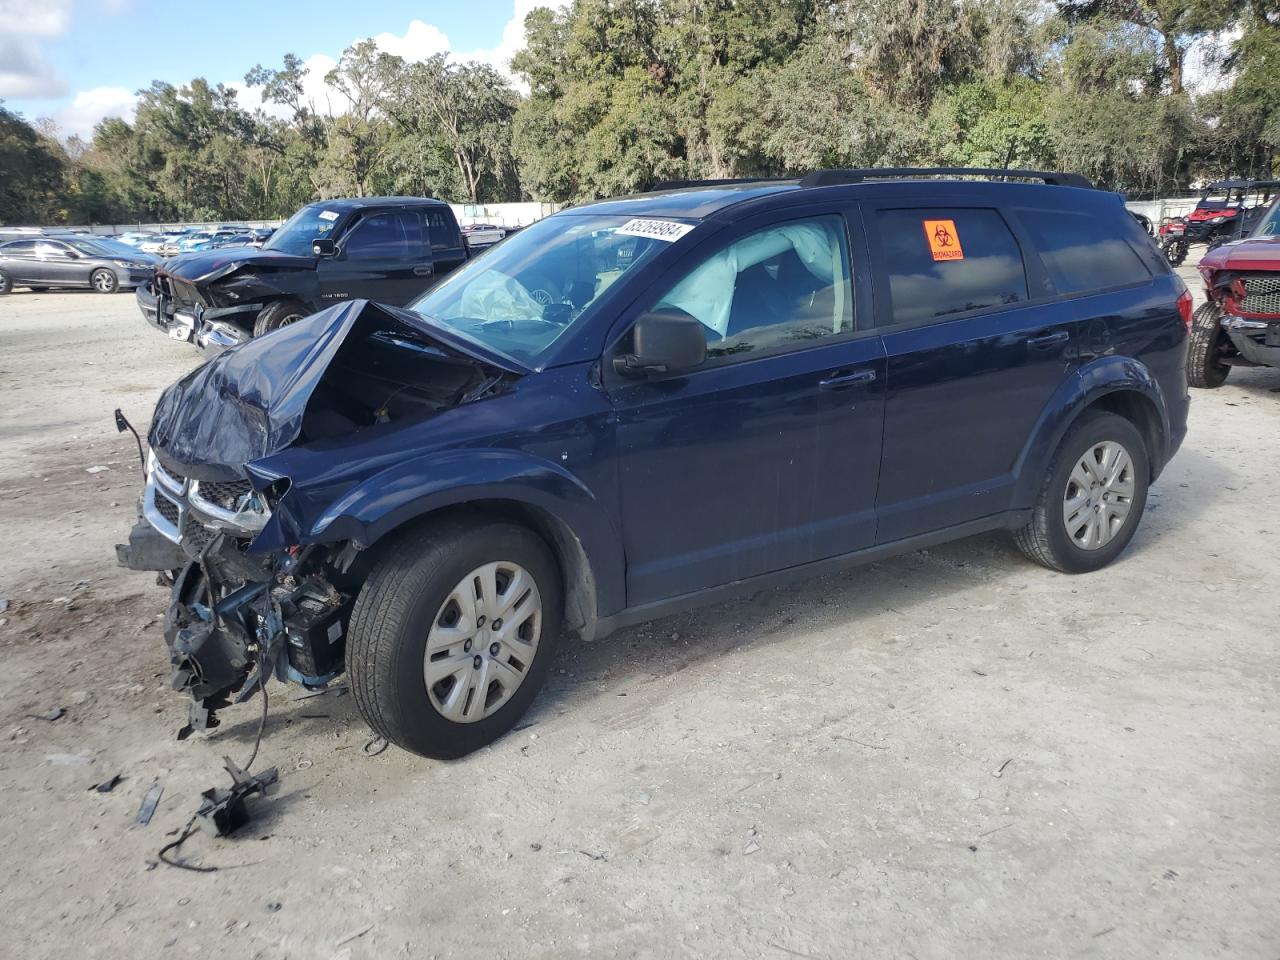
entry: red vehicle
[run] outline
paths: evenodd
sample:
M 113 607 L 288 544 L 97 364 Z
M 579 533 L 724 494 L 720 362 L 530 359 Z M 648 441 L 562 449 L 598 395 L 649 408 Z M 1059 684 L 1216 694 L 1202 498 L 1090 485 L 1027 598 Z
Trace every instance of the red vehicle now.
M 1246 239 L 1219 245 L 1204 256 L 1198 266 L 1206 287 L 1207 302 L 1195 312 L 1188 349 L 1187 372 L 1189 385 L 1204 388 L 1220 387 L 1233 366 L 1280 366 L 1280 198 L 1274 200 Z
M 1270 206 L 1273 193 L 1280 184 L 1278 180 L 1225 180 L 1213 183 L 1205 188 L 1197 205 L 1187 216 L 1168 219 L 1161 222 L 1159 229 L 1159 244 L 1172 266 L 1179 266 L 1186 260 L 1191 244 L 1206 243 L 1210 250 L 1224 243 L 1247 236 Z

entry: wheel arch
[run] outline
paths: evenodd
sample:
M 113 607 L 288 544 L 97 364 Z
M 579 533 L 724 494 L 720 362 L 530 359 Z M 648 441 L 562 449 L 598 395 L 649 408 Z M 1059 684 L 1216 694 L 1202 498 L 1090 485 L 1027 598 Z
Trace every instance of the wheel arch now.
M 1146 442 L 1152 482 L 1156 479 L 1168 458 L 1170 426 L 1166 404 L 1159 384 L 1144 363 L 1132 357 L 1113 356 L 1100 358 L 1086 365 L 1064 383 L 1044 409 L 1016 464 L 1015 508 L 1029 508 L 1034 502 L 1045 470 L 1067 431 L 1083 415 L 1092 410 L 1103 410 L 1120 415 L 1135 425 Z
M 525 527 L 540 536 L 552 551 L 560 570 L 564 595 L 565 628 L 587 640 L 593 639 L 598 615 L 598 600 L 595 574 L 585 548 L 571 526 L 551 511 L 526 501 L 501 498 L 482 498 L 440 507 L 420 515 L 390 533 L 398 532 L 410 527 L 454 518 L 495 519 L 505 520 Z M 378 542 L 373 549 L 389 541 L 389 535 Z
M 293 516 L 285 525 L 300 534 L 301 542 L 331 543 L 351 541 L 361 546 L 371 561 L 394 533 L 443 518 L 470 514 L 509 520 L 522 524 L 543 538 L 557 559 L 564 583 L 566 626 L 586 639 L 593 638 L 597 619 L 624 607 L 625 569 L 621 541 L 601 504 L 580 480 L 557 465 L 513 451 L 488 450 L 483 457 L 456 451 L 445 457 L 403 464 L 358 486 L 308 524 Z M 472 473 L 481 464 L 487 476 L 481 480 Z

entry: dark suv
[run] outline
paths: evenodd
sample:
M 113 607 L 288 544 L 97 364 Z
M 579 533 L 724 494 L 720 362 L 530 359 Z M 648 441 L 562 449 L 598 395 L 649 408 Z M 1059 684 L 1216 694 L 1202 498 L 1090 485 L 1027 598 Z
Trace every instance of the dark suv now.
M 405 304 L 462 263 L 469 254 L 452 209 L 441 200 L 404 197 L 373 197 L 324 201 L 303 207 L 260 246 L 231 247 L 181 254 L 165 262 L 151 282 L 138 286 L 136 297 L 145 319 L 172 337 L 215 352 L 284 326 L 337 301 L 363 297 L 397 305 Z
M 1117 197 L 1070 176 L 1006 171 L 819 171 L 800 180 L 686 185 L 567 210 L 527 228 L 401 310 L 362 302 L 340 305 L 218 357 L 166 390 L 154 414 L 144 518 L 121 558 L 135 567 L 176 570 L 167 626 L 175 687 L 192 693 L 195 725 L 230 698 L 245 699 L 272 673 L 317 687 L 345 669 L 361 712 L 379 734 L 417 753 L 459 756 L 508 730 L 533 699 L 563 633 L 589 638 L 714 599 L 992 529 L 1009 529 L 1028 556 L 1057 571 L 1092 572 L 1116 558 L 1133 537 L 1152 483 L 1183 440 L 1188 407 L 1184 362 L 1192 297 Z M 1041 183 L 941 178 L 985 173 Z

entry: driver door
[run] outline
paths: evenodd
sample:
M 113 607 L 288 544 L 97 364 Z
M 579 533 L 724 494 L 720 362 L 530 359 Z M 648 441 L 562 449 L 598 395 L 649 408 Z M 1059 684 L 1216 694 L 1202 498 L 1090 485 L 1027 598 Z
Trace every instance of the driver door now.
M 81 258 L 67 245 L 58 241 L 42 240 L 36 242 L 36 269 L 38 273 L 38 279 L 52 286 L 89 285 L 89 270 L 80 262 Z
M 857 550 L 874 544 L 876 492 L 884 411 L 885 354 L 878 336 L 855 323 L 855 301 L 864 303 L 858 316 L 869 316 L 869 304 L 853 271 L 845 216 L 826 210 L 808 217 L 749 223 L 705 242 L 686 262 L 659 280 L 643 308 L 680 308 L 704 323 L 709 357 L 699 370 L 670 378 L 631 380 L 615 375 L 606 357 L 605 371 L 616 412 L 620 495 L 629 607 L 654 602 Z M 626 353 L 630 343 L 625 335 L 614 352 Z
M 362 298 L 397 306 L 403 306 L 430 286 L 433 280 L 432 256 L 429 237 L 424 228 L 422 211 L 418 209 L 367 210 L 339 242 L 337 256 L 321 259 L 317 267 L 320 299 L 325 304 L 340 300 Z

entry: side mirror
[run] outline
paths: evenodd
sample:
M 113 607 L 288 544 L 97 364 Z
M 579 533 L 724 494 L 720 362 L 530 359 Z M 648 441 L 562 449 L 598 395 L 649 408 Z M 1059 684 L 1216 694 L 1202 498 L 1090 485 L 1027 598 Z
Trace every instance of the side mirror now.
M 318 257 L 332 257 L 336 255 L 336 245 L 333 239 L 327 238 L 319 238 L 312 241 L 312 248 L 313 254 Z
M 682 309 L 666 308 L 644 314 L 637 320 L 632 332 L 634 353 L 617 357 L 614 361 L 615 370 L 624 376 L 678 375 L 693 370 L 702 364 L 706 357 L 706 340 L 702 323 Z
M 71 250 L 66 250 L 61 254 L 68 259 L 80 259 L 80 255 L 78 252 Z

